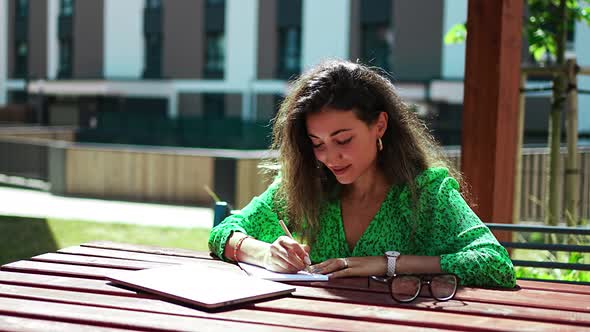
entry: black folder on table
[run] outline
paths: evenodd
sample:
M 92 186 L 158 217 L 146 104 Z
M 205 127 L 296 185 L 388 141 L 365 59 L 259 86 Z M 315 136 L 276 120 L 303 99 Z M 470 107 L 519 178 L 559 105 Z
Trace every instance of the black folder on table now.
M 133 271 L 114 272 L 105 277 L 113 283 L 159 295 L 164 298 L 202 307 L 209 309 L 213 309 L 244 302 L 285 295 L 296 291 L 293 286 L 271 281 L 265 280 L 234 272 L 195 264 L 184 264 Z

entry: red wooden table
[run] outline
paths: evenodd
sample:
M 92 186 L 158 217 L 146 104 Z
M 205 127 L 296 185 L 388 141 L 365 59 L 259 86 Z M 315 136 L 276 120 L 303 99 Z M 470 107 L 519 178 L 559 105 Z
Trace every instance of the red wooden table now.
M 573 331 L 590 330 L 590 286 L 582 286 L 520 280 L 516 290 L 496 290 L 466 287 L 460 288 L 455 298 L 447 302 L 440 302 L 424 297 L 410 304 L 398 304 L 393 301 L 382 284 L 363 278 L 340 279 L 328 282 L 298 283 L 292 296 L 239 305 L 226 310 L 210 312 L 161 300 L 158 297 L 113 286 L 103 278 L 105 273 L 123 269 L 132 270 L 163 266 L 170 264 L 195 263 L 206 265 L 224 264 L 228 269 L 240 269 L 235 265 L 212 259 L 208 253 L 114 243 L 96 242 L 69 248 L 4 265 L 0 270 L 0 331 L 134 331 L 138 330 L 161 331 L 216 331 L 220 330 L 255 331 L 325 330 L 338 331 L 408 331 L 422 330 L 501 331 Z

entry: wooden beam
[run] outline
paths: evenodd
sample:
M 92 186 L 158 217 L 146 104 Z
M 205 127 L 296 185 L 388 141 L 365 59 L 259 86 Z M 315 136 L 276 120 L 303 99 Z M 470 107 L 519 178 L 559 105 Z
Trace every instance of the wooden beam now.
M 523 0 L 502 0 L 486 1 L 470 0 L 468 7 L 465 86 L 462 131 L 462 140 L 461 169 L 470 188 L 474 211 L 486 222 L 503 223 L 512 223 L 515 168 L 517 148 L 520 68 L 523 4 Z M 509 233 L 495 233 L 500 241 L 510 241 Z

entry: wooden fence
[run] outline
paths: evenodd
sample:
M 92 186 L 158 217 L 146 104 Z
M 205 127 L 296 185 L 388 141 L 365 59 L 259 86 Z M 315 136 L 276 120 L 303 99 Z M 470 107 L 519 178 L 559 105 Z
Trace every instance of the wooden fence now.
M 545 210 L 547 205 L 545 201 L 547 188 L 549 157 L 549 148 L 523 148 L 521 182 L 520 213 L 520 221 L 540 221 L 545 219 Z M 580 146 L 578 149 L 578 166 L 580 171 L 579 186 L 579 196 L 580 200 L 579 211 L 579 216 L 586 219 L 590 219 L 590 146 Z M 561 175 L 559 178 L 559 187 L 560 206 L 559 211 L 563 211 L 563 207 L 565 207 L 565 198 L 563 194 L 565 187 L 565 170 L 566 148 L 561 149 Z M 447 155 L 454 166 L 460 169 L 460 149 L 447 150 Z

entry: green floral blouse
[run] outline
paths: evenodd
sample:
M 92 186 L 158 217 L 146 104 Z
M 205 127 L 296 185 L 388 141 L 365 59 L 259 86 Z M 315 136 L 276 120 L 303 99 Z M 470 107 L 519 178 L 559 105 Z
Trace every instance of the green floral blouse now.
M 440 256 L 440 263 L 443 271 L 456 274 L 464 285 L 471 285 L 501 287 L 515 287 L 515 275 L 512 263 L 506 250 L 498 242 L 490 231 L 469 207 L 458 191 L 459 185 L 454 178 L 450 177 L 446 168 L 428 168 L 415 179 L 419 194 L 417 211 L 413 212 L 411 195 L 407 185 L 395 185 L 391 187 L 379 210 L 352 250 L 348 247 L 343 226 L 339 200 L 325 204 L 320 213 L 321 228 L 317 235 L 315 243 L 311 245 L 310 258 L 314 264 L 333 258 L 357 256 L 378 256 L 389 250 L 399 251 L 403 255 L 415 255 Z M 276 179 L 261 196 L 256 197 L 238 213 L 228 217 L 220 224 L 212 229 L 209 240 L 209 248 L 215 254 L 224 260 L 225 243 L 233 232 L 242 232 L 262 241 L 271 243 L 284 234 L 278 222 L 274 199 L 275 193 L 280 184 L 280 179 Z

